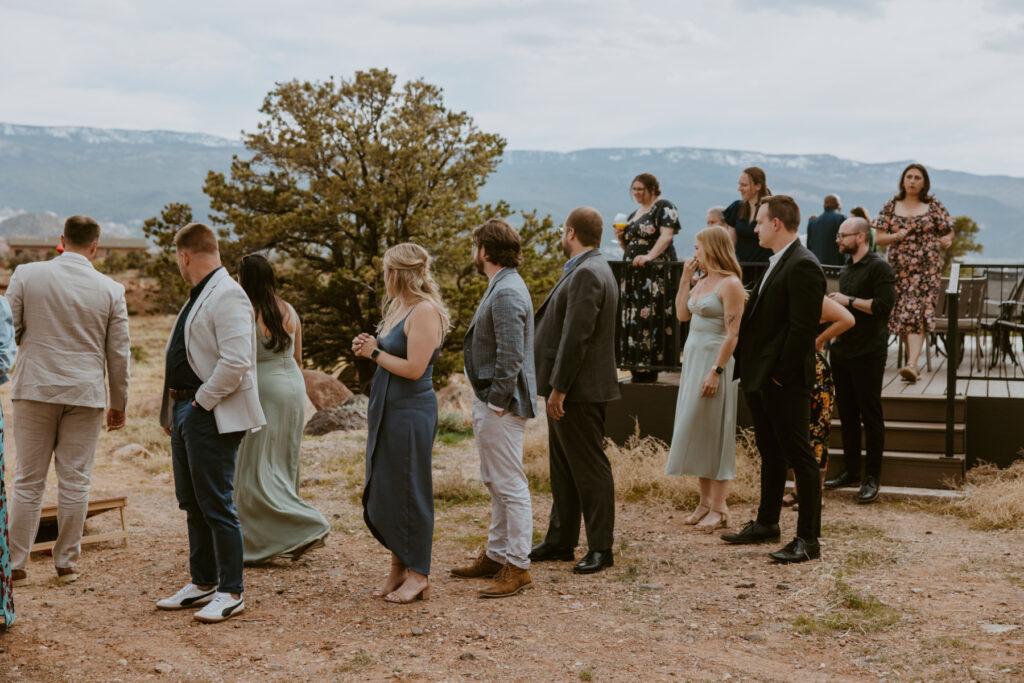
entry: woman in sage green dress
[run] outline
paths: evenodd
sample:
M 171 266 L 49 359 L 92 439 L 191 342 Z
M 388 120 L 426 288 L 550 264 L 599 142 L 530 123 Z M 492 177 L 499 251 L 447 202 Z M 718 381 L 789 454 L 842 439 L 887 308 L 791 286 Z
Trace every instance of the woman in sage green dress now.
M 713 226 L 702 230 L 696 235 L 694 256 L 686 261 L 676 299 L 676 312 L 680 322 L 690 320 L 690 328 L 684 347 L 673 434 L 665 474 L 697 476 L 699 480 L 700 500 L 696 509 L 684 522 L 707 532 L 729 525 L 726 498 L 727 482 L 735 477 L 735 438 L 738 383 L 733 380 L 733 352 L 736 347 L 746 294 L 742 284 L 742 274 L 729 233 L 721 227 Z M 698 269 L 702 272 L 694 283 L 693 278 Z
M 330 527 L 320 512 L 299 497 L 300 469 L 300 450 L 306 403 L 305 385 L 300 368 L 301 356 L 301 331 L 299 319 L 294 309 L 277 295 L 273 267 L 263 255 L 251 254 L 240 260 L 239 282 L 248 295 L 256 314 L 259 342 L 257 352 L 257 378 L 260 401 L 268 423 L 261 430 L 245 434 L 238 451 L 234 497 L 243 534 L 245 563 L 262 563 L 277 557 L 293 560 L 312 548 L 322 546 Z

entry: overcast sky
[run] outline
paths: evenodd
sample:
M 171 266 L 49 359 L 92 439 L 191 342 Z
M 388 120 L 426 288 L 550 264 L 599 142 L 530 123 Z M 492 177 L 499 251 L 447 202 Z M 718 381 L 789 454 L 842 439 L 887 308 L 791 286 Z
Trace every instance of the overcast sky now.
M 609 2 L 602 0 L 411 0 L 350 3 L 336 0 L 178 0 L 174 3 L 121 0 L 0 0 L 0 121 L 36 125 L 72 125 L 207 132 L 235 138 L 255 126 L 262 97 L 278 81 L 350 77 L 358 69 L 387 66 L 403 80 L 421 77 L 444 88 L 448 106 L 469 111 L 482 129 L 505 136 L 511 149 L 571 150 L 592 147 L 712 147 L 780 153 L 827 153 L 868 162 L 914 159 L 936 167 L 1024 176 L 1024 3 L 1013 0 L 757 0 Z

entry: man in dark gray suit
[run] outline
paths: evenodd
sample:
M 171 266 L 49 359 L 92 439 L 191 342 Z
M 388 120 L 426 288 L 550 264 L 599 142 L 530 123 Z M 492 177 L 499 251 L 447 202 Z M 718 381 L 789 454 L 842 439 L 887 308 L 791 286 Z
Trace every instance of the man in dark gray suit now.
M 519 234 L 503 219 L 490 219 L 473 230 L 474 264 L 480 273 L 488 276 L 489 284 L 464 338 L 464 368 L 474 392 L 472 414 L 474 433 L 480 457 L 481 477 L 492 496 L 491 523 L 486 547 L 471 565 L 452 569 L 452 575 L 469 578 L 494 577 L 494 583 L 480 590 L 480 597 L 489 598 L 507 597 L 518 593 L 531 583 L 529 551 L 532 540 L 532 507 L 528 483 L 523 467 L 523 437 L 526 421 L 536 416 L 536 384 L 533 353 L 534 332 L 532 299 L 524 281 L 516 269 L 522 260 Z
M 544 541 L 531 550 L 532 561 L 555 560 L 572 561 L 579 536 L 581 514 L 586 528 L 589 551 L 574 567 L 575 573 L 590 574 L 613 565 L 614 487 L 610 464 L 603 449 L 606 402 L 619 398 L 614 348 L 618 288 L 610 267 L 600 252 L 603 227 L 601 215 L 593 208 L 582 207 L 571 211 L 563 226 L 562 247 L 568 259 L 563 274 L 537 312 L 535 352 L 539 395 L 547 397 L 550 469 L 553 502 L 548 531 Z
M 847 259 L 841 252 L 837 244 L 837 236 L 840 224 L 847 218 L 840 211 L 840 201 L 838 195 L 830 194 L 824 198 L 824 212 L 819 216 L 813 217 L 808 221 L 806 246 L 815 256 L 821 265 L 843 266 Z

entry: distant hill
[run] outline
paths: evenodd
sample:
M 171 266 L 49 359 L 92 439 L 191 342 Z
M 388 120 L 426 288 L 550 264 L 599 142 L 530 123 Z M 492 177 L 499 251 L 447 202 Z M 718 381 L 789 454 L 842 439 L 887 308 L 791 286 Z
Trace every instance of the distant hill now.
M 681 254 L 689 254 L 693 235 L 702 224 L 708 207 L 727 204 L 737 198 L 736 181 L 741 168 L 755 164 L 765 169 L 773 192 L 792 194 L 800 204 L 804 217 L 819 213 L 825 193 L 838 193 L 845 212 L 859 203 L 874 214 L 893 193 L 905 161 L 869 165 L 828 155 L 771 155 L 754 152 L 690 148 L 608 148 L 571 152 L 509 151 L 481 193 L 481 201 L 508 200 L 517 209 L 538 209 L 541 215 L 551 213 L 557 224 L 577 205 L 594 205 L 607 218 L 636 208 L 627 192 L 631 179 L 640 172 L 652 172 L 660 178 L 664 197 L 678 205 L 684 229 L 676 241 Z M 227 171 L 233 154 L 247 154 L 240 142 L 203 134 L 11 125 L 0 123 L 0 217 L 7 209 L 31 212 L 51 211 L 62 217 L 79 212 L 116 225 L 118 234 L 139 234 L 141 223 L 171 201 L 189 202 L 201 217 L 209 208 L 202 187 L 208 170 Z M 1024 259 L 1024 178 L 978 175 L 930 168 L 933 190 L 953 215 L 967 215 L 979 222 L 986 257 Z
M 63 221 L 51 212 L 34 212 L 18 214 L 4 220 L 0 221 L 0 237 L 22 236 L 35 237 L 53 237 L 63 234 Z

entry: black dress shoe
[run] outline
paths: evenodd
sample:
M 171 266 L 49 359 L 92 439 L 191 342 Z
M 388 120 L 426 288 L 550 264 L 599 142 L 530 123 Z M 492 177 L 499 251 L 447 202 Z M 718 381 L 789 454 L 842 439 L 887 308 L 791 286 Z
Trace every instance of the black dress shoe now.
M 820 558 L 820 547 L 817 541 L 810 543 L 799 537 L 795 537 L 792 541 L 783 548 L 775 552 L 769 553 L 769 556 L 776 562 L 784 564 L 793 563 L 797 563 Z
M 778 524 L 766 525 L 762 525 L 755 521 L 749 521 L 739 533 L 731 534 L 722 534 L 721 539 L 732 544 L 749 544 L 760 543 L 770 541 L 777 541 L 780 537 L 780 530 Z
M 844 471 L 838 477 L 824 481 L 824 489 L 835 489 L 844 487 L 859 483 L 859 478 L 853 475 L 848 472 Z
M 859 491 L 857 499 L 859 503 L 868 503 L 872 501 L 878 496 L 879 490 L 878 477 L 868 476 L 865 480 Z
M 612 550 L 605 550 L 601 551 L 589 550 L 583 559 L 574 565 L 573 572 L 579 574 L 592 574 L 614 565 Z
M 574 549 L 561 548 L 545 542 L 543 542 L 533 547 L 528 557 L 532 561 L 572 561 L 575 559 L 574 554 Z

